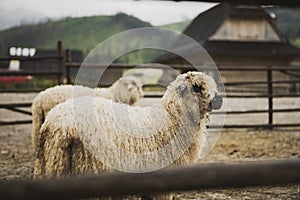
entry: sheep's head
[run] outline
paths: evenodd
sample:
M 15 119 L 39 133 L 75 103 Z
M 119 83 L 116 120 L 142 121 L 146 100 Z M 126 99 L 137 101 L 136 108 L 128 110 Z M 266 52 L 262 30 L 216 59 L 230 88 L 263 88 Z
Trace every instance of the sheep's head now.
M 141 82 L 137 79 L 133 77 L 123 77 L 118 80 L 118 81 L 114 83 L 112 87 L 113 97 L 114 101 L 124 103 L 131 105 L 135 104 L 139 99 L 143 97 L 143 93 L 142 86 Z
M 185 98 L 197 103 L 201 112 L 205 113 L 209 112 L 213 109 L 220 109 L 223 102 L 222 97 L 218 95 L 217 85 L 213 79 L 209 76 L 201 72 L 187 72 L 189 73 L 182 74 L 177 77 L 175 81 L 174 81 L 168 86 L 168 90 L 164 96 L 165 101 L 170 101 L 171 99 L 166 97 L 170 95 L 173 96 L 172 99 L 177 98 Z M 191 104 L 186 106 L 192 106 Z

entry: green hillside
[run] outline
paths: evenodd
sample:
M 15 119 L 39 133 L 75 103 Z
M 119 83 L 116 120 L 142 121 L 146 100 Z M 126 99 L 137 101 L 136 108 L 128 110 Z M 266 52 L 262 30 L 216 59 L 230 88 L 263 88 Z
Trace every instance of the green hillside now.
M 63 48 L 75 49 L 83 51 L 85 57 L 98 43 L 113 35 L 129 29 L 143 27 L 151 27 L 152 25 L 137 18 L 123 13 L 119 13 L 113 16 L 97 16 L 74 18 L 67 18 L 56 21 L 50 21 L 35 25 L 28 25 L 17 27 L 2 31 L 0 31 L 0 56 L 7 56 L 7 51 L 10 46 L 33 47 L 40 49 L 55 49 L 57 40 L 61 40 L 63 43 Z M 283 9 L 273 8 L 267 10 L 270 12 L 274 12 L 277 16 L 277 24 L 281 32 L 294 44 L 300 46 L 300 28 L 299 24 L 300 18 L 299 9 Z M 143 44 L 147 41 L 157 44 L 171 45 L 176 39 L 176 37 L 162 37 L 159 32 L 155 36 L 146 34 L 143 38 L 136 37 L 135 35 L 132 35 L 130 40 L 131 44 L 123 43 L 116 41 L 111 48 L 105 49 L 104 54 L 108 55 L 112 55 L 121 48 L 126 48 L 136 44 Z M 150 62 L 163 51 L 144 49 L 122 56 L 114 62 L 131 63 L 137 64 Z M 188 26 L 191 21 L 190 20 L 186 20 L 181 22 L 164 25 L 159 27 L 171 29 L 180 32 L 181 32 Z M 119 46 L 121 45 L 128 45 L 125 47 Z M 148 41 L 150 37 L 152 41 Z
M 150 23 L 142 21 L 135 17 L 122 13 L 120 13 L 113 16 L 98 16 L 74 18 L 67 18 L 56 21 L 51 21 L 35 25 L 27 25 L 13 28 L 6 30 L 0 32 L 0 56 L 6 56 L 9 46 L 34 47 L 40 49 L 55 49 L 58 40 L 62 41 L 64 49 L 74 49 L 83 51 L 84 56 L 87 56 L 90 51 L 101 42 L 111 36 L 129 29 L 144 27 L 153 27 Z M 138 44 L 162 44 L 171 46 L 171 44 L 175 41 L 176 37 L 163 37 L 159 31 L 153 35 L 147 35 L 147 32 L 142 38 L 135 35 L 130 35 L 130 43 L 116 41 L 109 47 L 103 50 L 100 55 L 109 56 L 114 55 L 115 52 L 121 48 L 130 48 L 130 46 Z M 145 49 L 141 50 L 138 50 L 120 57 L 114 62 L 131 63 L 137 64 L 151 62 L 163 51 L 160 50 Z M 180 31 L 185 23 L 185 22 L 181 23 L 177 23 L 165 26 L 164 27 L 173 29 Z
M 185 20 L 185 21 L 174 23 L 163 25 L 159 27 L 164 28 L 165 28 L 180 32 L 183 32 L 186 27 L 191 23 L 191 20 Z
M 151 26 L 151 24 L 140 20 L 138 18 L 121 13 L 114 16 L 98 16 L 75 18 L 68 18 L 57 21 L 51 21 L 36 25 L 28 25 L 14 28 L 0 32 L 1 56 L 6 55 L 8 47 L 12 45 L 17 46 L 25 46 L 46 49 L 56 49 L 56 42 L 59 40 L 63 41 L 64 48 L 76 49 L 81 50 L 86 54 L 97 45 L 97 44 L 110 36 L 128 29 Z

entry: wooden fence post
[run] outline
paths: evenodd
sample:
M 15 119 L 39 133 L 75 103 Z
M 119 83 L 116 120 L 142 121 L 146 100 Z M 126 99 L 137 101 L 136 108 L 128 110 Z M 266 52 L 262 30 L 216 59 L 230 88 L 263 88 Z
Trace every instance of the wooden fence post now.
M 63 82 L 63 74 L 64 70 L 63 67 L 64 59 L 62 49 L 62 43 L 63 42 L 59 41 L 57 43 L 57 56 L 61 57 L 59 58 L 58 59 L 58 63 L 57 61 L 59 75 L 58 76 L 58 84 L 62 84 Z
M 270 68 L 268 68 L 267 71 L 268 93 L 268 128 L 271 129 L 273 128 L 273 89 L 272 80 L 273 82 L 272 77 L 272 69 Z
M 65 65 L 66 71 L 66 78 L 67 84 L 71 84 L 71 67 L 67 65 Z M 66 57 L 65 61 L 66 63 L 71 62 L 71 52 L 68 48 L 66 51 Z

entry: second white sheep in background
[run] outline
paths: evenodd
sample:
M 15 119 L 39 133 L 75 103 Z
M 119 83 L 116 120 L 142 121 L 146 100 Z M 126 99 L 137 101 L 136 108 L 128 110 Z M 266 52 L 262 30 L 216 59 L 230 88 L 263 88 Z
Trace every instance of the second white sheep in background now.
M 73 97 L 88 96 L 102 97 L 108 99 L 110 99 L 116 102 L 119 102 L 131 105 L 135 104 L 139 99 L 143 97 L 142 85 L 140 81 L 133 77 L 127 76 L 129 77 L 123 77 L 114 83 L 111 87 L 107 88 L 91 88 L 78 85 L 61 85 L 46 89 L 38 94 L 33 101 L 32 108 L 33 121 L 32 128 L 32 144 L 35 150 L 36 149 L 39 132 L 41 126 L 45 118 L 50 110 L 58 104 L 62 103 L 69 99 Z

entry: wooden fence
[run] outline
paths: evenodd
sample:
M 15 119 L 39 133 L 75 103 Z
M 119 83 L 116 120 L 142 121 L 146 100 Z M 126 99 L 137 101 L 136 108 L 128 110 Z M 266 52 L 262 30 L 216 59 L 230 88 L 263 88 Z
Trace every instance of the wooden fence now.
M 295 184 L 300 184 L 300 158 L 289 160 L 242 164 L 215 164 L 174 169 L 170 169 L 148 173 L 138 174 L 128 174 L 122 173 L 88 177 L 81 177 L 64 179 L 48 180 L 6 181 L 0 181 L 0 193 L 2 199 L 73 199 L 92 198 L 112 196 L 119 197 L 125 195 L 140 195 L 145 196 L 149 195 L 175 191 L 184 191 L 214 189 L 237 188 L 260 186 Z M 265 85 L 267 88 L 267 94 L 230 94 L 225 97 L 230 98 L 264 98 L 268 100 L 268 109 L 235 111 L 226 112 L 227 115 L 237 115 L 263 113 L 268 113 L 268 124 L 243 125 L 239 124 L 233 125 L 225 125 L 224 128 L 261 128 L 288 127 L 299 127 L 300 123 L 280 124 L 274 124 L 273 117 L 273 113 L 299 112 L 300 108 L 274 109 L 273 100 L 277 98 L 290 97 L 295 98 L 299 98 L 300 94 L 276 94 L 273 90 L 273 84 L 299 84 L 299 80 L 291 80 L 279 81 L 273 80 L 273 72 L 277 71 L 300 72 L 300 67 L 219 67 L 218 71 L 259 71 L 266 72 L 266 81 L 224 82 L 225 86 L 256 85 Z M 66 68 L 66 81 L 71 84 L 71 69 L 80 67 L 80 63 L 76 63 L 64 62 L 64 57 L 62 51 L 61 43 L 58 43 L 58 52 L 57 56 L 53 56 L 33 58 L 18 58 L 18 60 L 31 60 L 57 59 L 58 71 L 54 72 L 37 72 L 33 71 L 9 72 L 0 72 L 0 76 L 16 76 L 20 75 L 47 76 L 51 75 L 57 77 L 58 84 L 62 83 L 64 67 Z M 31 102 L 25 103 L 1 103 L 0 108 L 9 110 L 27 115 L 31 115 L 30 111 L 22 110 L 22 108 L 31 107 Z M 0 122 L 0 125 L 7 125 L 26 124 L 31 123 L 31 120 L 21 120 L 23 121 Z M 133 69 L 136 65 L 113 64 L 109 68 L 122 69 Z M 171 68 L 181 70 L 194 70 L 192 66 L 179 65 L 175 65 Z M 164 67 L 151 64 L 151 65 L 141 67 L 150 68 L 163 69 Z M 145 95 L 148 97 L 161 97 L 161 94 Z M 22 91 L 6 91 L 7 92 L 33 92 L 32 90 Z M 0 58 L 0 60 L 12 60 L 16 58 Z M 105 65 L 94 65 L 90 67 L 105 67 Z M 214 112 L 214 114 L 226 114 L 223 112 Z M 211 70 L 208 68 L 201 68 L 204 70 Z
M 62 42 L 58 40 L 57 45 L 57 55 L 55 56 L 49 56 L 29 57 L 13 57 L 15 56 L 7 57 L 0 57 L 0 61 L 6 61 L 17 60 L 22 62 L 35 61 L 52 60 L 56 60 L 57 62 L 57 70 L 49 71 L 0 71 L 0 76 L 25 76 L 29 75 L 37 77 L 39 76 L 44 77 L 44 76 L 51 77 L 57 77 L 57 83 L 62 85 L 63 81 L 64 63 L 65 56 L 64 58 L 62 47 Z M 15 90 L 1 90 L 0 92 L 34 92 L 32 89 L 30 90 L 25 91 Z
M 285 84 L 300 83 L 300 79 L 296 80 L 273 81 L 273 72 L 278 71 L 300 71 L 300 67 L 250 67 L 246 68 L 236 67 L 225 67 L 218 70 L 223 71 L 262 71 L 266 73 L 266 81 L 237 82 L 225 83 L 223 84 L 226 86 L 252 85 L 267 85 L 267 94 L 241 95 L 226 95 L 227 98 L 268 98 L 268 109 L 262 110 L 258 110 L 236 111 L 226 112 L 227 115 L 246 114 L 264 113 L 268 113 L 268 124 L 262 125 L 264 124 L 256 125 L 229 125 L 224 128 L 267 128 L 271 129 L 275 127 L 291 127 L 300 126 L 300 120 L 299 123 L 281 124 L 274 124 L 273 119 L 273 113 L 299 112 L 300 108 L 282 109 L 273 109 L 273 98 L 282 98 L 286 97 L 293 98 L 300 98 L 300 93 L 290 94 L 275 94 L 273 90 L 273 84 Z
M 63 82 L 64 60 L 65 56 L 64 58 L 62 47 L 62 42 L 58 40 L 57 45 L 57 55 L 55 56 L 51 56 L 29 57 L 14 57 L 0 58 L 0 61 L 5 61 L 18 60 L 22 62 L 35 61 L 52 60 L 56 60 L 57 62 L 57 70 L 53 71 L 0 71 L 0 77 L 7 76 L 26 76 L 28 75 L 38 77 L 57 77 L 57 84 L 62 84 Z M 19 103 L 0 103 L 0 109 L 4 109 L 27 115 L 31 115 L 31 112 L 21 109 L 31 107 L 32 102 L 21 102 Z M 32 120 L 20 120 L 16 121 L 0 121 L 0 126 L 6 125 L 10 125 L 27 124 L 32 123 Z M 9 89 L 2 89 L 0 92 L 13 93 L 41 92 L 40 91 L 40 90 L 29 89 L 25 90 Z
M 273 108 L 273 100 L 276 98 L 300 98 L 300 93 L 288 94 L 275 94 L 273 90 L 273 84 L 300 84 L 300 78 L 296 80 L 289 80 L 273 81 L 273 72 L 277 71 L 300 72 L 300 67 L 218 67 L 218 71 L 245 71 L 246 74 L 249 71 L 258 71 L 266 73 L 266 81 L 258 81 L 230 82 L 224 83 L 224 86 L 260 85 L 267 85 L 267 94 L 246 94 L 248 95 L 240 94 L 227 94 L 225 98 L 238 98 L 242 99 L 249 98 L 267 98 L 268 102 L 268 109 L 254 110 L 232 111 L 222 112 L 214 111 L 213 115 L 214 114 L 239 115 L 247 114 L 266 113 L 268 114 L 268 124 L 243 125 L 239 124 L 228 125 L 224 125 L 223 128 L 266 128 L 271 129 L 277 127 L 299 127 L 300 123 L 290 123 L 274 124 L 273 119 L 274 113 L 278 113 L 299 112 L 300 108 L 296 108 L 276 109 Z M 72 84 L 71 68 L 80 68 L 80 63 L 66 63 L 66 77 L 68 84 Z M 113 64 L 108 67 L 111 69 L 131 69 L 136 67 L 136 65 L 122 64 Z M 171 68 L 177 70 L 182 70 L 186 71 L 191 70 L 195 70 L 195 68 L 189 65 L 170 65 Z M 169 69 L 166 67 L 161 65 L 151 64 L 140 66 L 138 68 Z M 100 64 L 92 64 L 90 65 L 85 65 L 85 67 L 100 68 L 104 68 L 108 65 Z M 161 97 L 163 93 L 149 93 L 144 96 L 147 97 Z M 198 68 L 207 71 L 213 70 L 211 68 L 207 67 L 200 67 Z M 218 128 L 220 127 L 214 126 L 210 126 L 213 128 Z
M 261 85 L 265 85 L 267 89 L 266 94 L 236 94 L 232 93 L 226 95 L 226 98 L 239 98 L 243 99 L 254 98 L 264 98 L 268 100 L 268 108 L 259 110 L 242 110 L 228 111 L 225 115 L 237 115 L 268 113 L 268 124 L 255 124 L 251 125 L 243 124 L 225 124 L 223 128 L 267 128 L 271 129 L 275 127 L 299 127 L 300 123 L 289 123 L 275 124 L 273 118 L 274 113 L 282 113 L 299 112 L 300 108 L 274 109 L 273 102 L 274 98 L 282 98 L 287 97 L 296 98 L 300 97 L 300 93 L 279 94 L 274 92 L 273 87 L 274 84 L 300 84 L 300 76 L 295 80 L 281 80 L 279 81 L 273 80 L 273 72 L 279 71 L 291 74 L 296 76 L 294 72 L 300 72 L 300 67 L 218 67 L 219 72 L 226 71 L 232 72 L 237 71 L 244 71 L 245 73 L 253 71 L 266 72 L 266 81 L 225 82 L 224 85 L 230 87 L 230 86 Z M 49 72 L 25 71 L 1 71 L 0 76 L 16 76 L 21 75 L 44 76 L 56 76 L 58 84 L 61 84 L 64 78 L 65 78 L 68 84 L 72 84 L 72 69 L 74 68 L 78 69 L 81 65 L 81 63 L 64 62 L 69 60 L 70 52 L 66 50 L 66 56 L 63 55 L 61 42 L 58 42 L 57 47 L 57 56 L 51 56 L 28 58 L 18 58 L 20 60 L 36 60 L 55 59 L 57 60 L 58 70 Z M 0 103 L 0 109 L 6 109 L 28 115 L 31 113 L 21 108 L 32 106 L 30 102 L 24 103 Z M 111 64 L 108 69 L 131 69 L 136 67 L 136 65 L 124 64 Z M 11 125 L 31 123 L 31 120 L 23 120 L 19 121 L 0 121 L 0 125 Z M 195 68 L 189 65 L 170 65 L 173 69 L 186 71 L 191 70 L 195 70 Z M 147 65 L 139 66 L 139 68 L 144 68 L 165 69 L 165 66 L 153 64 L 149 64 Z M 146 93 L 145 97 L 161 97 L 163 93 Z M 2 92 L 39 92 L 32 90 L 7 90 Z M 107 66 L 103 64 L 95 64 L 89 66 L 85 65 L 85 67 L 92 67 L 103 68 Z M 12 60 L 17 58 L 0 58 L 0 60 Z M 200 67 L 204 70 L 212 70 L 210 67 Z M 224 112 L 215 112 L 212 114 L 225 114 Z M 65 77 L 63 77 L 64 68 L 66 72 Z M 213 128 L 217 128 L 219 127 L 211 126 Z

